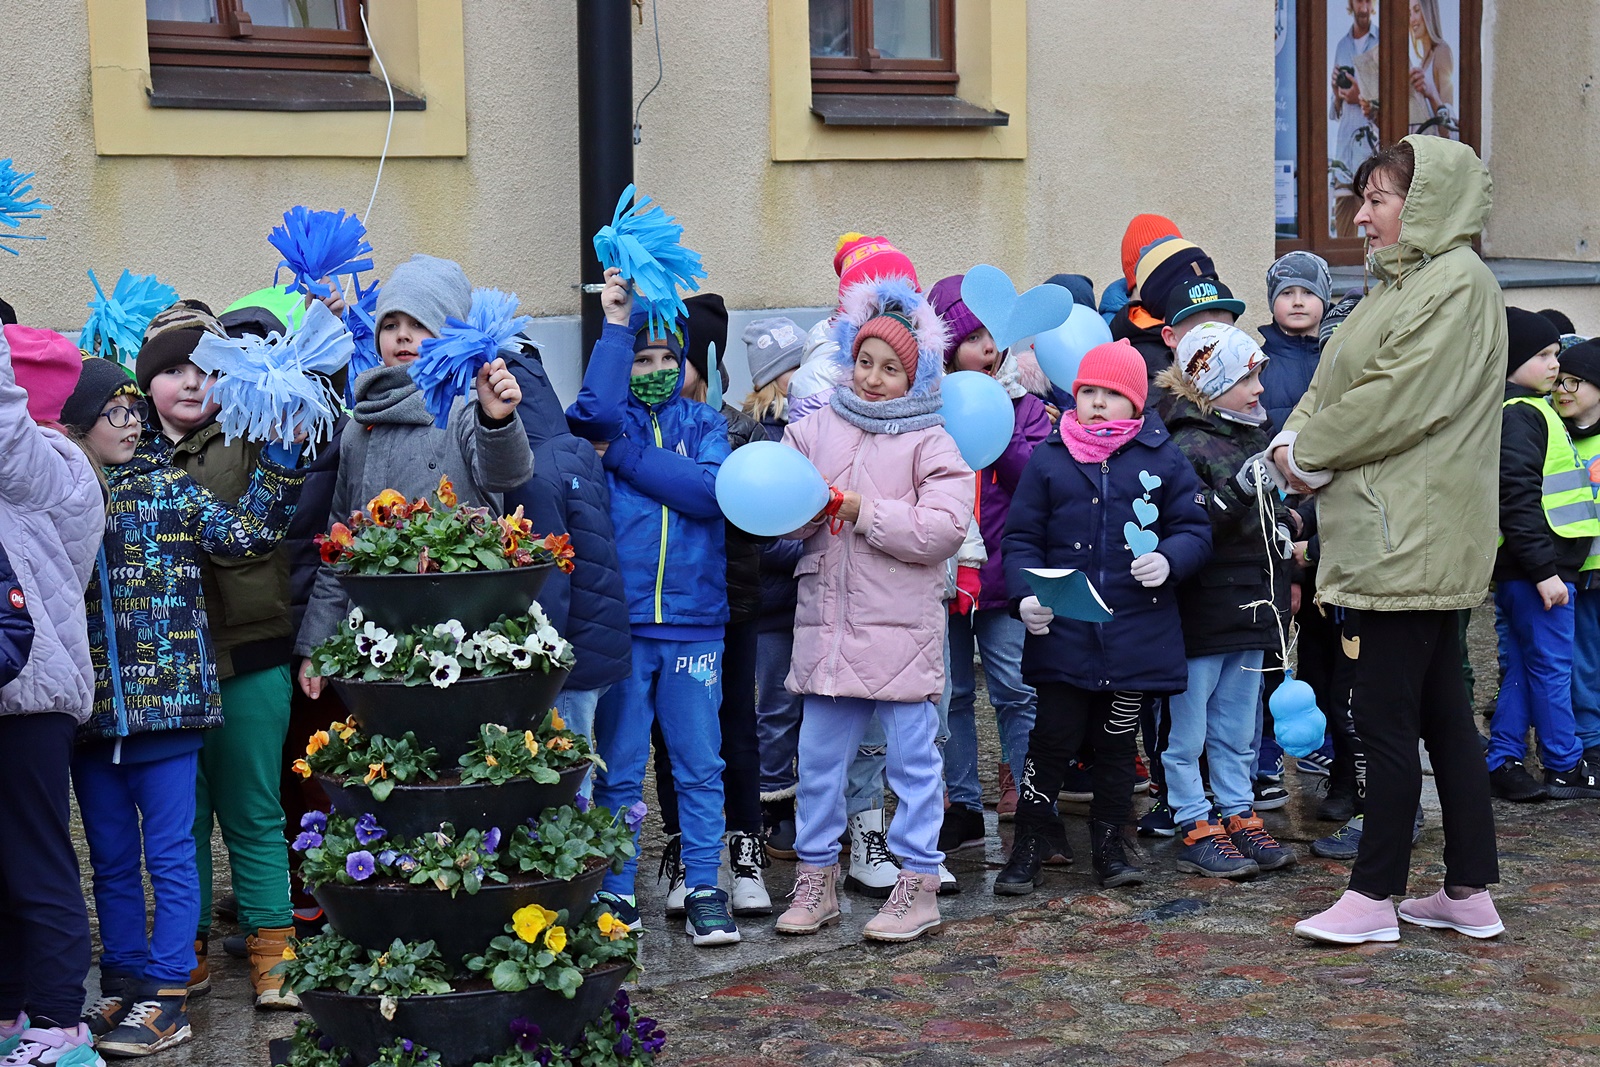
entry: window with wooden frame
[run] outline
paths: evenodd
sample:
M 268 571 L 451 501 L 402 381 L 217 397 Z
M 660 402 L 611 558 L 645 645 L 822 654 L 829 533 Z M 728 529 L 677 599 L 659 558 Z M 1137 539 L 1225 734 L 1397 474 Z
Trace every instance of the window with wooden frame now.
M 361 28 L 360 0 L 146 0 L 151 66 L 218 67 L 249 69 L 367 73 L 372 56 Z
M 955 25 L 955 0 L 809 0 L 812 93 L 835 94 L 882 94 L 954 96 L 957 88 Z
M 1381 147 L 1413 133 L 1450 137 L 1480 148 L 1482 0 L 1276 0 L 1279 47 L 1277 58 L 1277 250 L 1311 249 L 1336 265 L 1360 264 L 1364 243 L 1354 218 L 1360 202 L 1352 181 L 1361 162 Z

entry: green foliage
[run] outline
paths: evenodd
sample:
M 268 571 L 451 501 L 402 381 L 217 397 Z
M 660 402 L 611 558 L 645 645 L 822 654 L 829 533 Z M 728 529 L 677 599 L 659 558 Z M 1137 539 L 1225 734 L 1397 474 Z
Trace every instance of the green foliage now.
M 438 778 L 434 768 L 438 760 L 437 751 L 430 747 L 424 748 L 410 730 L 397 740 L 359 732 L 348 722 L 331 724 L 328 730 L 315 732 L 308 741 L 306 763 L 310 771 L 341 779 L 345 785 L 367 785 L 374 799 L 381 802 L 388 797 L 395 784 Z
M 499 785 L 518 778 L 527 778 L 543 784 L 553 784 L 559 780 L 561 771 L 586 763 L 600 765 L 600 757 L 592 752 L 588 738 L 568 730 L 553 708 L 536 731 L 512 732 L 502 725 L 487 723 L 480 726 L 479 739 L 459 760 L 461 781 L 465 783 L 480 782 Z
M 607 809 L 595 806 L 582 813 L 575 806 L 546 810 L 535 827 L 518 826 L 504 855 L 514 870 L 566 881 L 594 867 L 597 861 L 603 861 L 619 872 L 625 860 L 636 852 L 632 832 Z
M 297 993 L 313 990 L 330 990 L 351 995 L 380 995 L 404 997 L 452 992 L 450 969 L 437 952 L 433 941 L 410 944 L 397 939 L 384 951 L 363 948 L 327 929 L 321 935 L 291 942 L 291 954 L 279 967 L 290 987 Z
M 443 689 L 464 678 L 492 677 L 516 671 L 538 671 L 545 673 L 575 665 L 573 647 L 556 631 L 536 601 L 525 615 L 506 617 L 468 636 L 455 619 L 395 635 L 365 619 L 359 608 L 352 611 L 331 637 L 312 651 L 312 671 L 320 677 L 370 682 L 397 681 L 410 686 L 430 684 Z

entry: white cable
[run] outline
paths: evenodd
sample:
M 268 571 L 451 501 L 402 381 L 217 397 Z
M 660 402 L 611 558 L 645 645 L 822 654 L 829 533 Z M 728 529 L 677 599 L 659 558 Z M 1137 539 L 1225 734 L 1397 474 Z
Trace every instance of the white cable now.
M 660 39 L 657 0 L 652 0 L 652 17 L 658 62 L 658 77 L 652 86 L 640 100 L 636 108 L 632 132 L 633 143 L 638 146 L 642 141 L 642 128 L 639 120 L 643 105 L 660 85 L 664 76 L 664 66 Z
M 1273 598 L 1276 590 L 1276 578 L 1274 561 L 1276 525 L 1273 521 L 1272 508 L 1267 496 L 1270 484 L 1264 469 L 1257 472 L 1255 495 L 1259 521 L 1267 552 L 1267 560 L 1269 575 L 1269 598 L 1241 605 L 1241 610 L 1254 609 L 1265 606 L 1271 609 L 1279 637 L 1281 653 L 1281 663 L 1279 667 L 1263 667 L 1258 673 L 1279 670 L 1287 670 L 1291 654 L 1297 643 L 1297 625 L 1292 619 L 1287 633 L 1284 628 L 1282 616 Z
M 389 105 L 388 121 L 384 143 L 369 203 L 362 217 L 362 225 L 366 225 L 375 201 L 389 149 L 395 115 L 395 101 L 393 87 L 387 75 L 386 69 L 371 36 L 366 17 L 366 3 L 362 3 L 358 9 L 365 38 L 383 77 L 388 95 Z

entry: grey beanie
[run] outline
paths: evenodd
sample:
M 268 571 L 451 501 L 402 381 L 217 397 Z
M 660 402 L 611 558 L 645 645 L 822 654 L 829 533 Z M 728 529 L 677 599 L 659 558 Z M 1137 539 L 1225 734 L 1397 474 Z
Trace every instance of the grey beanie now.
M 464 271 L 456 262 L 423 254 L 415 254 L 408 261 L 397 266 L 380 288 L 374 318 L 375 323 L 381 325 L 385 316 L 392 312 L 402 312 L 412 317 L 436 337 L 443 333 L 447 318 L 466 320 L 471 306 L 472 287 Z
M 785 373 L 800 368 L 808 335 L 790 319 L 783 316 L 751 321 L 742 334 L 753 385 L 758 389 L 766 386 Z
M 1331 302 L 1332 282 L 1327 262 L 1321 257 L 1308 251 L 1293 251 L 1282 256 L 1272 264 L 1267 273 L 1267 285 L 1269 292 L 1269 303 L 1274 303 L 1283 290 L 1295 286 L 1301 286 L 1320 299 L 1326 312 Z

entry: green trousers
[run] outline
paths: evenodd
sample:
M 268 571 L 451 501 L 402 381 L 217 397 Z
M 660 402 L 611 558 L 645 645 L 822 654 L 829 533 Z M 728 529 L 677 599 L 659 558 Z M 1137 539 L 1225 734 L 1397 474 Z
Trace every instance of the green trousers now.
M 202 938 L 212 923 L 213 872 L 210 848 L 213 824 L 220 828 L 228 853 L 241 928 L 248 932 L 264 928 L 280 928 L 292 925 L 285 820 L 280 798 L 280 766 L 288 727 L 292 678 L 288 665 L 228 678 L 220 683 L 226 725 L 207 732 L 200 754 L 194 831 L 200 884 L 200 929 Z

